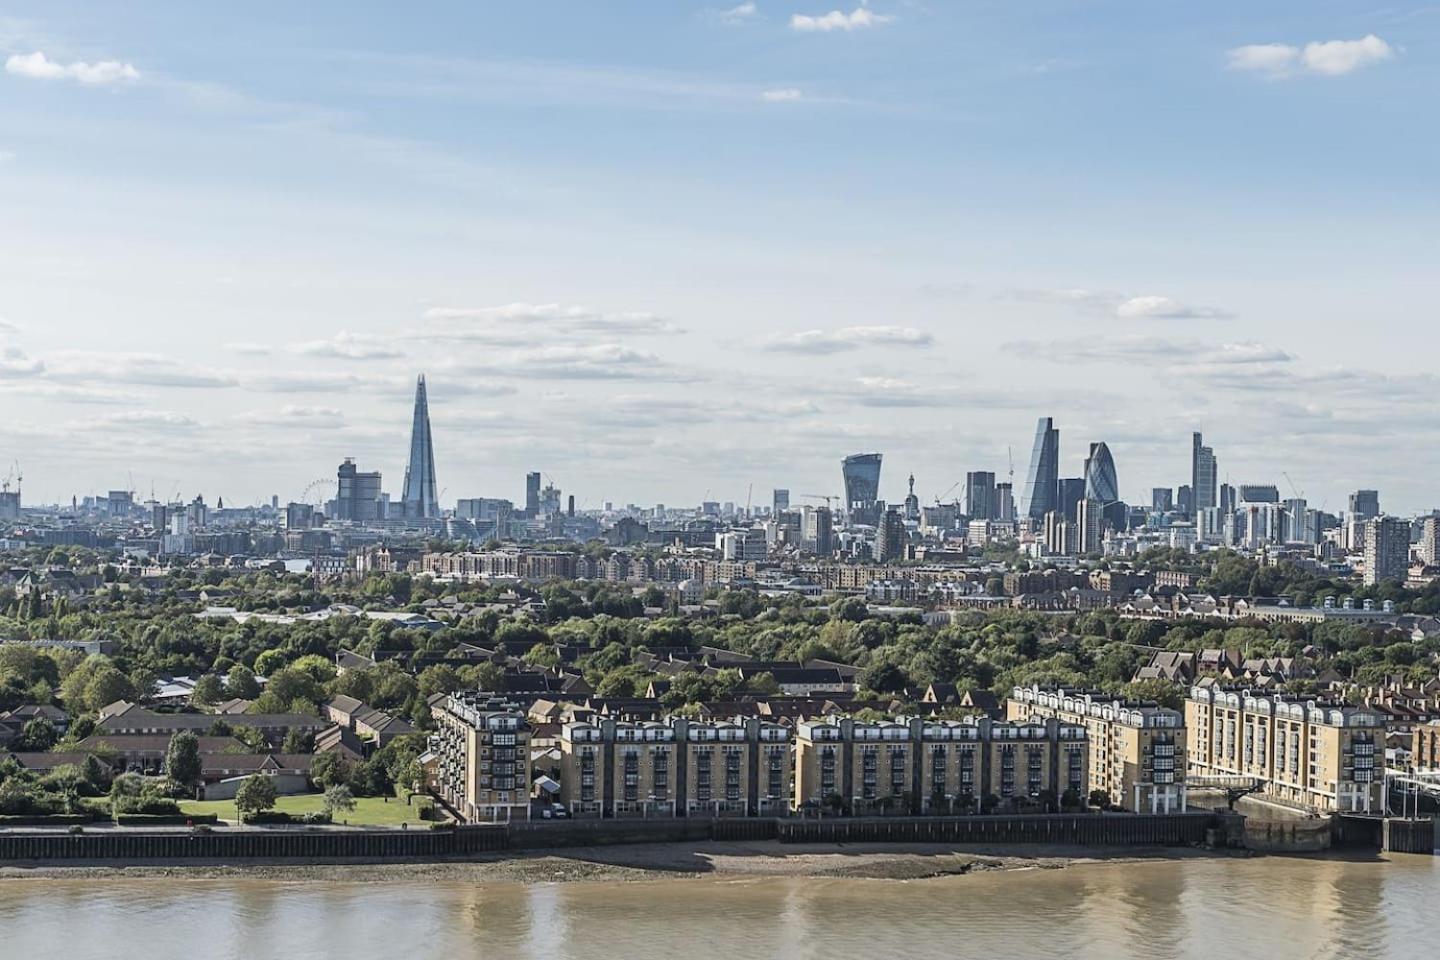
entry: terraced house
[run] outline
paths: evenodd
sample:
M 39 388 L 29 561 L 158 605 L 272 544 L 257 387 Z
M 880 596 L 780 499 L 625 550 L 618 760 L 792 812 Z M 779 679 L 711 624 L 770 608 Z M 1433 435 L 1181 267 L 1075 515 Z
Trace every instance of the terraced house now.
M 1384 809 L 1385 720 L 1377 711 L 1340 702 L 1288 699 L 1280 695 L 1198 685 L 1192 688 L 1186 702 L 1186 719 L 1193 738 L 1188 758 L 1190 774 L 1201 777 L 1250 777 L 1264 782 L 1259 797 L 1282 805 L 1320 813 L 1380 811 Z

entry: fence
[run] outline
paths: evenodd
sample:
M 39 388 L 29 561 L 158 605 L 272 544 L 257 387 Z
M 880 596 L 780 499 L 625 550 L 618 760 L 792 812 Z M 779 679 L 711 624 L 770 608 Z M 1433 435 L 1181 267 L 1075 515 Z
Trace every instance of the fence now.
M 1210 813 L 1163 815 L 1058 815 L 933 818 L 892 818 L 779 821 L 777 834 L 781 843 L 820 843 L 847 842 L 884 843 L 1043 844 L 1090 846 L 1147 845 L 1186 845 L 1206 842 L 1206 831 L 1217 823 Z

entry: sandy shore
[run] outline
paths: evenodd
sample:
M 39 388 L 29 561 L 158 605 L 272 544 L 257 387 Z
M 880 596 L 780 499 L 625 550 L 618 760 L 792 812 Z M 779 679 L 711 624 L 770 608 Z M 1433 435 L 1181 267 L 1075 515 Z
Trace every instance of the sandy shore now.
M 291 862 L 248 862 L 242 865 L 200 862 L 169 865 L 78 864 L 0 867 L 0 882 L 17 880 L 162 877 L 184 879 L 228 878 L 362 882 L 385 881 L 548 882 L 656 880 L 660 879 L 796 877 L 909 880 L 1023 869 L 1063 869 L 1085 864 L 1225 856 L 1225 852 L 1170 847 L 1076 848 L 1041 846 L 1014 848 L 959 847 L 939 844 L 836 844 L 802 845 L 766 841 L 749 843 L 651 844 L 563 849 L 525 854 L 482 856 L 460 861 L 370 864 L 362 863 L 302 864 Z

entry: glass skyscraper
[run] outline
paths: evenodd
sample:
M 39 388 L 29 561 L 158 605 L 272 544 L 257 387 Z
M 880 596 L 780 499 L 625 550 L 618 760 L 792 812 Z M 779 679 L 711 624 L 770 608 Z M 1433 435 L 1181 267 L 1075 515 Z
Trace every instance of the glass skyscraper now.
M 406 519 L 424 519 L 440 517 L 434 462 L 432 438 L 425 378 L 422 373 L 417 381 L 409 461 L 405 475 L 402 502 Z
M 1059 431 L 1054 426 L 1052 417 L 1039 418 L 1024 494 L 1024 514 L 1038 522 L 1043 522 L 1046 513 L 1054 511 L 1057 507 L 1059 472 Z
M 1085 495 L 1087 499 L 1096 500 L 1103 505 L 1119 501 L 1118 481 L 1115 463 L 1106 443 L 1091 443 L 1089 456 L 1085 462 Z
M 851 524 L 877 525 L 880 519 L 877 506 L 882 457 L 879 453 L 849 455 L 842 462 L 842 475 L 844 483 L 847 510 Z

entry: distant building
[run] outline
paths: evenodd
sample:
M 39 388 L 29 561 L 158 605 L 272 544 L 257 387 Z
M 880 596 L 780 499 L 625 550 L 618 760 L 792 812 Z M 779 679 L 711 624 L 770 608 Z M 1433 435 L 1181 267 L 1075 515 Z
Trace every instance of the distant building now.
M 1082 476 L 1075 478 L 1063 478 L 1058 481 L 1056 511 L 1062 514 L 1067 521 L 1074 522 L 1077 518 L 1077 513 L 1080 502 L 1085 498 L 1086 482 Z
M 1359 490 L 1349 496 L 1349 514 L 1352 521 L 1367 521 L 1380 515 L 1379 491 L 1373 490 Z
M 777 488 L 773 490 L 772 501 L 772 512 L 778 514 L 790 510 L 790 493 L 789 489 Z
M 1026 515 L 1034 521 L 1042 522 L 1046 514 L 1057 508 L 1059 473 L 1059 431 L 1054 426 L 1053 418 L 1045 417 L 1038 421 L 1033 449 L 1026 482 L 1024 510 Z
M 1398 517 L 1380 516 L 1367 521 L 1364 526 L 1365 584 L 1370 585 L 1393 581 L 1404 582 L 1409 574 L 1410 523 Z
M 1106 442 L 1091 443 L 1089 453 L 1084 466 L 1084 478 L 1085 482 L 1084 497 L 1099 502 L 1102 506 L 1119 500 L 1117 472 L 1113 457 Z
M 383 519 L 383 507 L 382 476 L 380 472 L 359 472 L 353 459 L 347 457 L 337 470 L 337 494 L 335 502 L 335 519 L 359 522 L 368 522 Z
M 1104 507 L 1098 499 L 1087 497 L 1079 502 L 1075 527 L 1077 539 L 1076 552 L 1083 556 L 1101 553 Z
M 1203 435 L 1196 431 L 1192 436 L 1192 473 L 1190 486 L 1192 499 L 1187 515 L 1194 516 L 1198 510 L 1217 506 L 1218 486 L 1218 467 L 1213 448 L 1203 444 Z
M 997 519 L 998 507 L 996 492 L 996 475 L 992 472 L 977 471 L 966 473 L 965 515 L 971 520 Z
M 1440 517 L 1432 516 L 1423 519 L 1419 551 L 1422 561 L 1428 566 L 1435 566 L 1440 565 Z
M 1008 522 L 1014 522 L 1017 518 L 1016 506 L 1013 493 L 1013 485 L 1010 481 L 996 484 L 995 493 L 995 506 L 993 519 Z
M 540 514 L 540 495 L 542 476 L 540 472 L 529 472 L 526 476 L 525 516 L 533 519 Z
M 410 519 L 424 519 L 440 517 L 434 461 L 434 455 L 425 378 L 423 373 L 417 380 L 409 458 L 405 476 L 402 500 L 405 518 Z
M 1152 512 L 1159 514 L 1169 513 L 1174 509 L 1173 490 L 1168 488 L 1152 488 Z
M 882 455 L 878 453 L 849 455 L 842 462 L 842 477 L 844 484 L 848 519 L 851 524 L 875 526 L 879 520 L 878 500 L 882 461 Z

